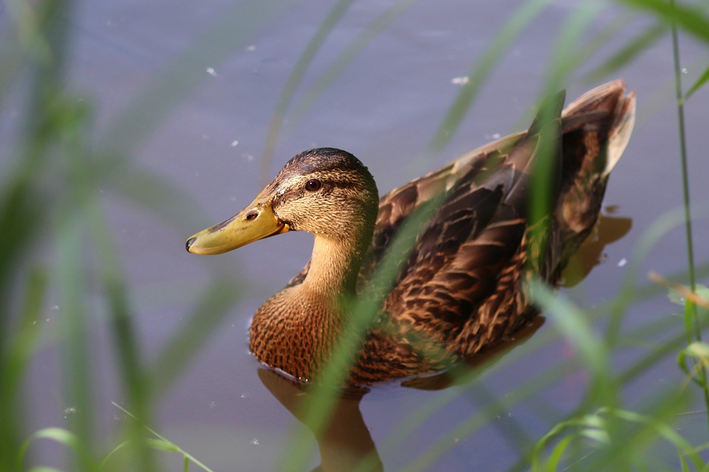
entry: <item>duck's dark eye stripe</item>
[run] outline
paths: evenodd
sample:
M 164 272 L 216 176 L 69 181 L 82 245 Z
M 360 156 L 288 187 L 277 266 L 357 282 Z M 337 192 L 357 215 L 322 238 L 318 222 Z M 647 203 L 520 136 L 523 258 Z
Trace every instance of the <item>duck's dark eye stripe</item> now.
M 322 184 L 320 180 L 315 179 L 311 179 L 306 182 L 305 187 L 306 190 L 312 192 L 319 190 L 322 186 Z

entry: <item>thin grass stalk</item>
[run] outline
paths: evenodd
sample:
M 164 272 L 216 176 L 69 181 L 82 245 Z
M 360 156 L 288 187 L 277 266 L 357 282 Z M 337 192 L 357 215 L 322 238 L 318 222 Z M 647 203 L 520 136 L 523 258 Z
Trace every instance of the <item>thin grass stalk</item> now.
M 290 125 L 300 122 L 308 110 L 311 109 L 321 95 L 332 86 L 336 79 L 342 75 L 346 69 L 359 54 L 381 33 L 393 22 L 421 0 L 398 0 L 377 17 L 365 28 L 325 70 L 316 80 L 310 88 L 294 107 L 289 119 Z
M 75 210 L 78 203 L 74 195 L 64 199 L 60 208 L 60 223 L 58 229 L 56 252 L 58 254 L 57 269 L 53 276 L 60 281 L 61 319 L 62 362 L 65 397 L 64 403 L 71 428 L 88 450 L 93 450 L 95 443 L 93 415 L 93 386 L 90 361 L 91 357 L 87 340 L 91 338 L 83 295 L 88 281 L 82 267 L 83 259 L 83 241 L 84 227 L 76 216 Z M 78 470 L 89 471 L 93 468 L 91 462 L 82 461 L 78 466 Z
M 679 40 L 676 23 L 672 22 L 671 29 L 676 103 L 677 107 L 677 113 L 682 179 L 684 219 L 687 250 L 689 284 L 692 292 L 696 292 L 696 282 L 694 266 L 694 253 L 692 231 L 691 204 L 689 192 L 688 164 L 686 144 L 686 138 L 683 95 L 682 90 Z M 697 341 L 701 341 L 701 332 L 698 328 L 697 310 L 695 304 L 687 299 L 687 305 L 694 322 L 694 333 L 688 331 L 688 344 L 692 342 L 693 336 Z M 671 0 L 673 7 L 676 1 Z
M 683 200 L 688 266 L 689 284 L 691 292 L 696 292 L 696 286 L 691 210 L 691 202 L 689 192 L 688 163 L 684 111 L 684 102 L 682 89 L 679 41 L 676 20 L 671 22 L 673 61 L 679 137 L 682 176 Z M 701 341 L 701 332 L 696 304 L 691 300 L 687 299 L 685 309 L 685 321 L 688 345 L 694 340 Z M 709 391 L 706 387 L 707 373 L 704 365 L 695 365 L 698 378 L 705 387 L 702 388 L 704 403 L 707 409 L 707 420 L 709 424 Z M 670 0 L 671 8 L 675 8 L 675 0 Z
M 6 464 L 0 464 L 0 470 L 11 466 L 11 459 L 20 446 L 20 434 L 24 433 L 22 426 L 26 412 L 22 400 L 22 381 L 36 346 L 40 331 L 37 321 L 40 315 L 45 296 L 47 277 L 44 271 L 38 269 L 31 273 L 27 285 L 25 298 L 14 333 L 14 339 L 9 339 L 0 345 L 0 413 L 3 419 L 0 423 L 0 456 L 8 459 Z
M 442 149 L 448 144 L 483 85 L 492 72 L 495 66 L 504 56 L 503 52 L 508 49 L 512 42 L 550 2 L 550 0 L 529 0 L 516 10 L 512 16 L 491 42 L 480 59 L 475 62 L 468 74 L 469 80 L 458 94 L 444 119 L 428 145 L 428 152 L 433 153 Z
M 149 425 L 151 416 L 149 383 L 139 360 L 140 351 L 132 323 L 127 290 L 121 271 L 121 265 L 110 237 L 110 231 L 99 206 L 99 199 L 87 198 L 85 202 L 88 221 L 99 262 L 100 277 L 113 331 L 116 352 L 128 406 L 141 421 Z M 135 453 L 134 469 L 149 472 L 157 470 L 156 460 L 143 438 L 143 432 L 137 422 L 128 422 L 128 432 L 132 447 Z M 89 175 L 85 173 L 82 176 L 88 186 L 91 181 Z M 96 189 L 92 189 L 91 194 L 97 194 Z M 84 165 L 83 169 L 89 169 L 90 165 Z
M 261 163 L 261 181 L 266 182 L 268 177 L 270 166 L 273 159 L 276 144 L 283 122 L 285 114 L 295 94 L 297 88 L 301 82 L 308 68 L 330 33 L 351 6 L 354 0 L 339 0 L 320 24 L 317 30 L 308 43 L 292 69 L 280 94 L 268 128 L 265 147 L 263 151 Z

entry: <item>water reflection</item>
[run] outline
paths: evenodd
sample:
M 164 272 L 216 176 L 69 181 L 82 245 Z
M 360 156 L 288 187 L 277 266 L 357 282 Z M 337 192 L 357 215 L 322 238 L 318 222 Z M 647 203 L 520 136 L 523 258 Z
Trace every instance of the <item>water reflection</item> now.
M 314 471 L 333 472 L 345 472 L 349 471 L 368 472 L 384 471 L 382 461 L 360 410 L 360 401 L 371 389 L 365 388 L 348 388 L 336 393 L 336 402 L 324 427 L 318 427 L 304 411 L 304 405 L 312 404 L 313 396 L 319 394 L 311 392 L 304 386 L 272 370 L 261 367 L 257 370 L 259 377 L 264 385 L 282 405 L 312 432 L 319 446 L 321 465 Z M 516 333 L 514 339 L 487 350 L 470 361 L 451 370 L 433 375 L 414 378 L 403 382 L 401 386 L 425 390 L 437 390 L 473 381 L 477 376 L 502 356 L 529 339 L 544 322 L 544 318 L 539 316 Z M 388 384 L 377 388 L 384 389 L 397 387 Z
M 339 394 L 325 426 L 320 428 L 313 424 L 304 412 L 304 405 L 308 404 L 313 394 L 301 385 L 269 369 L 259 367 L 258 374 L 264 385 L 287 410 L 313 432 L 318 443 L 322 465 L 314 470 L 333 471 L 383 471 L 382 463 L 372 438 L 362 416 L 359 406 L 362 398 L 369 391 L 365 389 L 348 389 Z
M 562 286 L 567 287 L 575 286 L 587 276 L 593 268 L 604 260 L 604 255 L 603 253 L 605 246 L 619 240 L 629 232 L 632 226 L 632 219 L 627 217 L 619 217 L 608 215 L 599 215 L 598 221 L 593 231 L 569 262 L 563 274 Z M 611 207 L 606 210 L 610 212 L 615 212 L 615 207 Z

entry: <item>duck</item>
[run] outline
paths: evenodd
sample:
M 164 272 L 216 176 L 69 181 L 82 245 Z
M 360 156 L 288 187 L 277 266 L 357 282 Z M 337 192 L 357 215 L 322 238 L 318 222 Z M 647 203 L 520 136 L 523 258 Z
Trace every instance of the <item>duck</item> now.
M 556 286 L 570 257 L 593 230 L 600 211 L 609 176 L 627 146 L 635 122 L 635 92 L 626 93 L 626 84 L 620 79 L 592 89 L 563 109 L 564 92 L 547 99 L 529 129 L 490 142 L 380 197 L 374 177 L 360 160 L 345 150 L 325 147 L 307 150 L 290 159 L 269 184 L 241 212 L 188 238 L 186 250 L 195 254 L 221 254 L 265 238 L 293 231 L 305 231 L 314 235 L 312 254 L 304 269 L 257 309 L 249 329 L 249 349 L 260 363 L 305 384 L 321 382 L 338 349 L 348 354 L 340 382 L 354 387 L 437 373 L 505 342 L 538 313 L 527 287 L 533 277 Z M 367 325 L 358 331 L 353 319 L 361 300 L 377 302 Z M 544 190 L 534 181 L 544 170 L 546 179 Z

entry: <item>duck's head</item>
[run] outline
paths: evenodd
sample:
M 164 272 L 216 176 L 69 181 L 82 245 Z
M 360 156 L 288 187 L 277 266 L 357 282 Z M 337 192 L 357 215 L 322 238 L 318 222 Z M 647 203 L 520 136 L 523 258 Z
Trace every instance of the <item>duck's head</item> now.
M 188 251 L 197 254 L 220 254 L 273 235 L 291 231 L 306 231 L 335 242 L 361 239 L 367 231 L 371 232 L 375 222 L 378 208 L 378 191 L 373 178 L 367 169 L 358 159 L 348 152 L 331 148 L 320 148 L 304 152 L 292 158 L 277 175 L 273 181 L 241 212 L 225 221 L 199 232 L 187 240 L 186 247 Z

